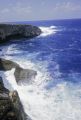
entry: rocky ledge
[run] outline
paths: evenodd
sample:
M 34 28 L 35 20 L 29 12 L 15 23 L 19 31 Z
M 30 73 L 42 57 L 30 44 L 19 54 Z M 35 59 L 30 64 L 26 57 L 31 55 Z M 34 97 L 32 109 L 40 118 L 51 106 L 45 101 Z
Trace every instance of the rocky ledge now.
M 38 27 L 30 25 L 26 25 L 18 24 L 20 25 L 14 24 L 0 24 L 0 43 L 3 43 L 8 41 L 12 39 L 17 39 L 26 38 L 27 39 L 35 37 L 41 34 L 41 31 Z

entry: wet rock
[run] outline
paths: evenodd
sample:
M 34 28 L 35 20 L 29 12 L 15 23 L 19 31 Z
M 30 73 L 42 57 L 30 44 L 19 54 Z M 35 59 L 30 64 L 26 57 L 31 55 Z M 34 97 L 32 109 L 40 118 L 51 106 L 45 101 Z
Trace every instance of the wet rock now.
M 0 24 L 0 43 L 3 43 L 8 41 L 12 39 L 16 39 L 27 38 L 25 39 L 29 38 L 27 39 L 34 37 L 35 37 L 41 34 L 41 31 L 38 27 L 30 25 L 24 25 L 18 24 L 20 25 L 14 24 Z
M 14 73 L 17 83 L 21 83 L 19 84 L 24 83 L 31 83 L 34 78 L 35 80 L 35 78 L 37 74 L 37 72 L 33 70 L 25 69 L 23 69 L 19 67 L 17 67 Z
M 17 91 L 10 92 L 9 90 L 5 88 L 1 77 L 0 78 L 0 120 L 31 120 L 28 115 L 25 114 L 24 110 L 19 98 Z
M 21 83 L 31 83 L 34 78 L 35 80 L 35 78 L 37 74 L 37 72 L 33 70 L 21 68 L 18 64 L 9 60 L 8 60 L 1 58 L 0 59 L 0 70 L 4 71 L 11 70 L 13 68 L 15 68 L 14 77 L 15 75 L 16 82 L 20 84 Z
M 14 92 L 10 92 L 9 95 L 10 99 L 12 102 L 15 109 L 15 113 L 17 114 L 18 118 L 18 120 L 31 120 L 28 115 L 25 114 L 24 111 L 23 107 L 20 101 L 20 99 L 18 95 L 17 91 L 12 91 Z
M 4 71 L 11 70 L 13 68 L 19 67 L 19 65 L 14 62 L 12 62 L 12 61 L 1 58 L 0 59 L 0 71 Z

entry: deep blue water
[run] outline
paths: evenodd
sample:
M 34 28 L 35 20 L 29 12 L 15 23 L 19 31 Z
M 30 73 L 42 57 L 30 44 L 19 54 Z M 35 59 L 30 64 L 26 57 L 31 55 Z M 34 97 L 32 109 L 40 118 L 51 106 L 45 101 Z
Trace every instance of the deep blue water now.
M 16 86 L 12 80 L 11 82 L 11 77 L 6 79 L 10 79 L 9 83 L 12 87 L 18 91 L 20 97 L 25 110 L 26 110 L 27 114 L 29 113 L 29 115 L 32 119 L 33 120 L 81 120 L 81 19 L 76 19 L 74 20 L 55 20 L 45 21 L 25 22 L 18 22 L 18 23 L 35 25 L 41 28 L 45 34 L 46 35 L 41 35 L 37 37 L 30 40 L 23 40 L 25 39 L 19 40 L 15 40 L 11 41 L 8 43 L 0 46 L 0 56 L 9 59 L 11 59 L 16 62 L 23 65 L 24 67 L 36 70 L 38 75 L 37 79 L 32 82 L 26 86 Z M 11 74 L 8 73 L 7 77 L 13 74 L 9 73 Z M 44 31 L 47 30 L 46 32 Z M 31 93 L 29 92 L 32 91 Z
M 40 61 L 48 61 L 48 66 L 47 70 L 49 71 L 52 78 L 54 77 L 56 73 L 55 69 L 55 65 L 58 65 L 59 67 L 60 76 L 59 75 L 56 79 L 60 77 L 62 79 L 62 78 L 70 81 L 71 82 L 77 82 L 75 83 L 81 82 L 79 79 L 76 79 L 72 76 L 70 75 L 73 73 L 77 74 L 77 76 L 81 77 L 81 21 L 80 19 L 77 19 L 73 20 L 59 20 L 45 21 L 27 22 L 21 22 L 19 23 L 26 24 L 30 24 L 45 27 L 55 26 L 58 32 L 42 37 L 43 36 L 35 38 L 28 41 L 24 40 L 20 41 L 16 41 L 10 42 L 7 46 L 7 47 L 13 44 L 15 44 L 16 48 L 14 48 L 23 52 L 19 53 L 15 53 L 13 50 L 12 54 L 8 54 L 6 55 L 15 56 L 21 56 L 23 59 L 25 55 L 26 57 L 27 55 L 27 53 L 33 53 L 35 54 L 40 53 L 34 57 L 33 56 L 29 59 L 32 61 L 36 63 L 36 62 Z M 73 78 L 69 79 L 68 79 L 68 77 L 72 77 Z M 5 45 L 4 47 L 6 47 Z

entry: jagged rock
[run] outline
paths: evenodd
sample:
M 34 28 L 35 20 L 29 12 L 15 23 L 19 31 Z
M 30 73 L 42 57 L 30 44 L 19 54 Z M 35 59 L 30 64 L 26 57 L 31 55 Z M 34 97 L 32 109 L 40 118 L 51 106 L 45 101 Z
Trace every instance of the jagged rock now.
M 3 93 L 5 90 L 5 93 L 8 93 L 8 89 L 5 88 L 1 77 L 0 78 L 0 96 L 2 92 Z M 2 95 L 7 95 L 5 94 L 4 94 Z
M 11 70 L 13 68 L 19 67 L 20 66 L 16 63 L 9 60 L 8 60 L 1 58 L 0 59 L 0 71 L 4 71 Z
M 0 43 L 3 43 L 8 41 L 12 39 L 16 39 L 27 38 L 25 39 L 35 37 L 41 34 L 41 31 L 38 27 L 30 25 L 23 25 L 9 24 L 0 24 Z
M 34 78 L 35 80 L 35 78 L 37 74 L 37 72 L 33 70 L 25 69 L 23 69 L 19 67 L 17 67 L 14 73 L 16 80 L 18 83 L 31 83 Z
M 22 82 L 27 83 L 31 83 L 34 78 L 35 80 L 35 78 L 37 74 L 37 72 L 33 70 L 28 69 L 24 69 L 20 67 L 17 63 L 13 62 L 12 61 L 1 58 L 0 59 L 0 70 L 4 71 L 11 70 L 13 68 L 15 68 L 15 73 L 14 71 L 15 78 L 17 83 L 24 83 Z
M 17 91 L 10 92 L 9 90 L 5 88 L 1 77 L 0 78 L 0 120 L 31 120 L 28 115 L 25 114 L 24 111 L 23 107 L 20 101 Z
M 25 114 L 24 111 L 23 107 L 20 101 L 20 99 L 18 95 L 17 91 L 12 91 L 14 92 L 10 92 L 9 95 L 10 98 L 12 102 L 15 109 L 15 113 L 17 114 L 18 118 L 18 120 L 31 120 L 28 115 Z

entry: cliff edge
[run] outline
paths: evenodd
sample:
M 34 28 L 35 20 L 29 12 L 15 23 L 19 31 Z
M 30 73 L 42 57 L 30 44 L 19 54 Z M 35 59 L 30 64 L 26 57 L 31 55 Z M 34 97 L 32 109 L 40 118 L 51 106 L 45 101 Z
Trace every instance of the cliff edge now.
M 41 34 L 41 31 L 38 27 L 30 25 L 15 24 L 0 24 L 0 43 L 3 43 L 8 41 L 12 39 L 19 39 L 26 38 L 27 39 L 35 37 Z

